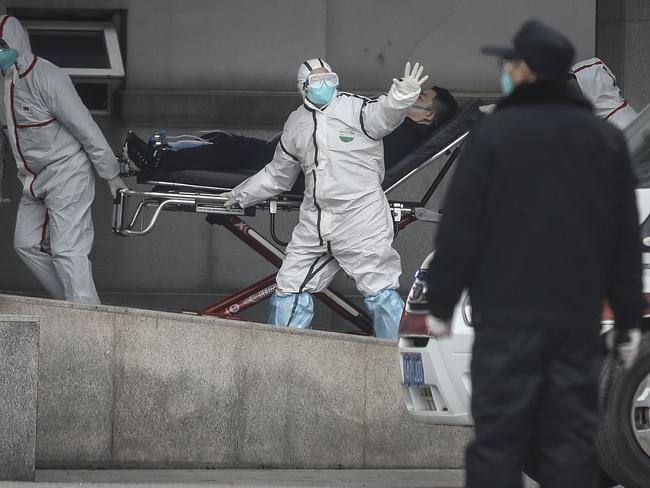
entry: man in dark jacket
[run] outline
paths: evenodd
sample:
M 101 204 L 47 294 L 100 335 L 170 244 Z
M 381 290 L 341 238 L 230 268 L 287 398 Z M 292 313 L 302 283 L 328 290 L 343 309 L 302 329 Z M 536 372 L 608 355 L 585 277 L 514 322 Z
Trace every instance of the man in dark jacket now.
M 597 422 L 597 381 L 603 353 L 599 338 L 602 303 L 606 298 L 614 311 L 621 344 L 619 350 L 628 365 L 634 358 L 640 337 L 639 324 L 643 308 L 640 247 L 633 179 L 625 139 L 618 129 L 593 115 L 589 102 L 565 81 L 575 51 L 567 37 L 536 21 L 529 21 L 516 34 L 513 48 L 486 48 L 504 60 L 502 85 L 505 95 L 494 113 L 473 129 L 464 148 L 448 193 L 433 260 L 428 274 L 429 332 L 436 337 L 449 335 L 453 309 L 464 288 L 469 288 L 475 337 L 471 368 L 472 410 L 477 436 L 467 450 L 467 487 L 522 487 L 522 468 L 527 462 L 544 488 L 595 487 L 597 469 L 593 444 Z

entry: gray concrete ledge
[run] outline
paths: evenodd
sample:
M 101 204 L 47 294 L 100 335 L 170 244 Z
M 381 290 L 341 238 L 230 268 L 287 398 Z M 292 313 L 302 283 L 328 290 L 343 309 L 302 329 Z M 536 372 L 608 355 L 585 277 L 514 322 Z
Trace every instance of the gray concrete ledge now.
M 472 433 L 470 428 L 425 425 L 415 422 L 406 412 L 399 394 L 400 375 L 395 341 L 317 331 L 287 329 L 261 324 L 119 307 L 80 305 L 53 300 L 0 295 L 0 313 L 33 314 L 41 318 L 38 427 L 36 462 L 39 468 L 351 468 L 461 468 L 464 448 Z
M 401 470 L 377 469 L 375 470 L 136 470 L 66 471 L 44 470 L 37 472 L 36 483 L 9 483 L 1 486 L 6 488 L 140 488 L 145 485 L 186 488 L 200 487 L 225 488 L 457 488 L 463 487 L 464 477 L 464 470 L 450 469 L 421 469 Z M 526 488 L 534 488 L 539 486 L 528 479 L 525 484 Z
M 35 317 L 22 315 L 4 315 L 0 316 L 0 480 L 25 480 L 30 481 L 34 479 L 36 434 L 37 429 L 38 367 L 39 324 Z

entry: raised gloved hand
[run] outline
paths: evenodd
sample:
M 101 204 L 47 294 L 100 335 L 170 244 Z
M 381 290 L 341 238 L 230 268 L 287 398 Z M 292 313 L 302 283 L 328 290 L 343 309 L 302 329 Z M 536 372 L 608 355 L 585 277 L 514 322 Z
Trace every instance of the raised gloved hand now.
M 110 192 L 114 200 L 116 197 L 118 189 L 128 188 L 123 180 L 120 175 L 115 177 L 107 180 Z
M 393 83 L 397 92 L 402 96 L 407 97 L 420 92 L 421 86 L 429 77 L 426 75 L 420 79 L 424 68 L 418 63 L 416 63 L 411 70 L 410 62 L 406 62 L 404 77 L 400 79 L 393 78 Z
M 615 346 L 616 353 L 622 362 L 624 367 L 627 369 L 631 367 L 637 357 L 642 334 L 639 328 L 633 328 L 631 329 L 615 330 L 609 333 L 606 339 L 608 349 L 612 350 Z
M 427 314 L 425 321 L 427 329 L 429 336 L 437 338 L 447 337 L 451 335 L 451 319 L 441 319 L 437 318 L 430 314 Z
M 227 201 L 223 204 L 226 208 L 230 208 L 237 204 L 238 203 L 232 191 L 228 191 L 228 192 L 223 193 L 219 196 L 226 197 Z

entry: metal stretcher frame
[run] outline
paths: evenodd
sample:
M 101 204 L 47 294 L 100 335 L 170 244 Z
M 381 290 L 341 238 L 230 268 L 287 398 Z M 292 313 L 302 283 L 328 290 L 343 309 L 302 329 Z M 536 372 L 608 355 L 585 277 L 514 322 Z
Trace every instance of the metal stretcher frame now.
M 118 191 L 114 204 L 112 229 L 115 234 L 123 236 L 138 236 L 148 234 L 154 227 L 163 211 L 182 211 L 208 214 L 206 219 L 209 223 L 223 226 L 269 262 L 279 268 L 285 253 L 239 218 L 244 215 L 255 215 L 255 210 L 266 210 L 270 213 L 272 238 L 280 245 L 287 245 L 275 237 L 274 219 L 278 209 L 298 211 L 302 198 L 297 196 L 281 196 L 276 199 L 263 202 L 252 209 L 224 208 L 225 198 L 215 193 L 231 190 L 227 188 L 187 184 L 170 181 L 148 181 L 143 182 L 167 189 L 167 191 L 140 191 L 125 189 Z M 446 158 L 440 170 L 419 202 L 388 200 L 395 222 L 395 234 L 415 221 L 438 222 L 441 214 L 424 208 L 457 158 L 461 145 L 469 132 L 465 132 L 388 188 L 384 192 L 389 193 L 441 158 Z M 239 319 L 238 314 L 272 296 L 276 287 L 275 273 L 201 310 L 195 311 L 182 311 L 184 313 L 234 319 Z M 322 292 L 315 294 L 317 298 L 336 313 L 356 326 L 362 335 L 373 335 L 371 320 L 365 312 L 337 291 L 329 287 Z M 134 211 L 130 212 L 130 200 L 139 200 Z M 153 209 L 153 215 L 147 219 L 145 213 L 147 209 Z

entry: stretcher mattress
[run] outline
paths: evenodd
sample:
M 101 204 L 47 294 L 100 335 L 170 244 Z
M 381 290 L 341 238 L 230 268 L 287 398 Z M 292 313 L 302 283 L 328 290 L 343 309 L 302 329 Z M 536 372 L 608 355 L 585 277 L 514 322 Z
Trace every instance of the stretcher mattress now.
M 478 121 L 485 115 L 477 108 L 484 103 L 477 99 L 464 104 L 457 114 L 435 131 L 406 157 L 391 166 L 386 167 L 385 177 L 382 185 L 385 190 L 405 176 L 467 132 Z M 161 169 L 152 169 L 141 172 L 138 176 L 138 183 L 163 183 L 192 185 L 220 189 L 229 189 L 233 188 L 261 169 L 263 165 L 258 168 L 233 168 L 229 171 L 185 170 L 168 171 Z M 304 175 L 301 173 L 294 186 L 287 194 L 301 196 L 304 191 Z

